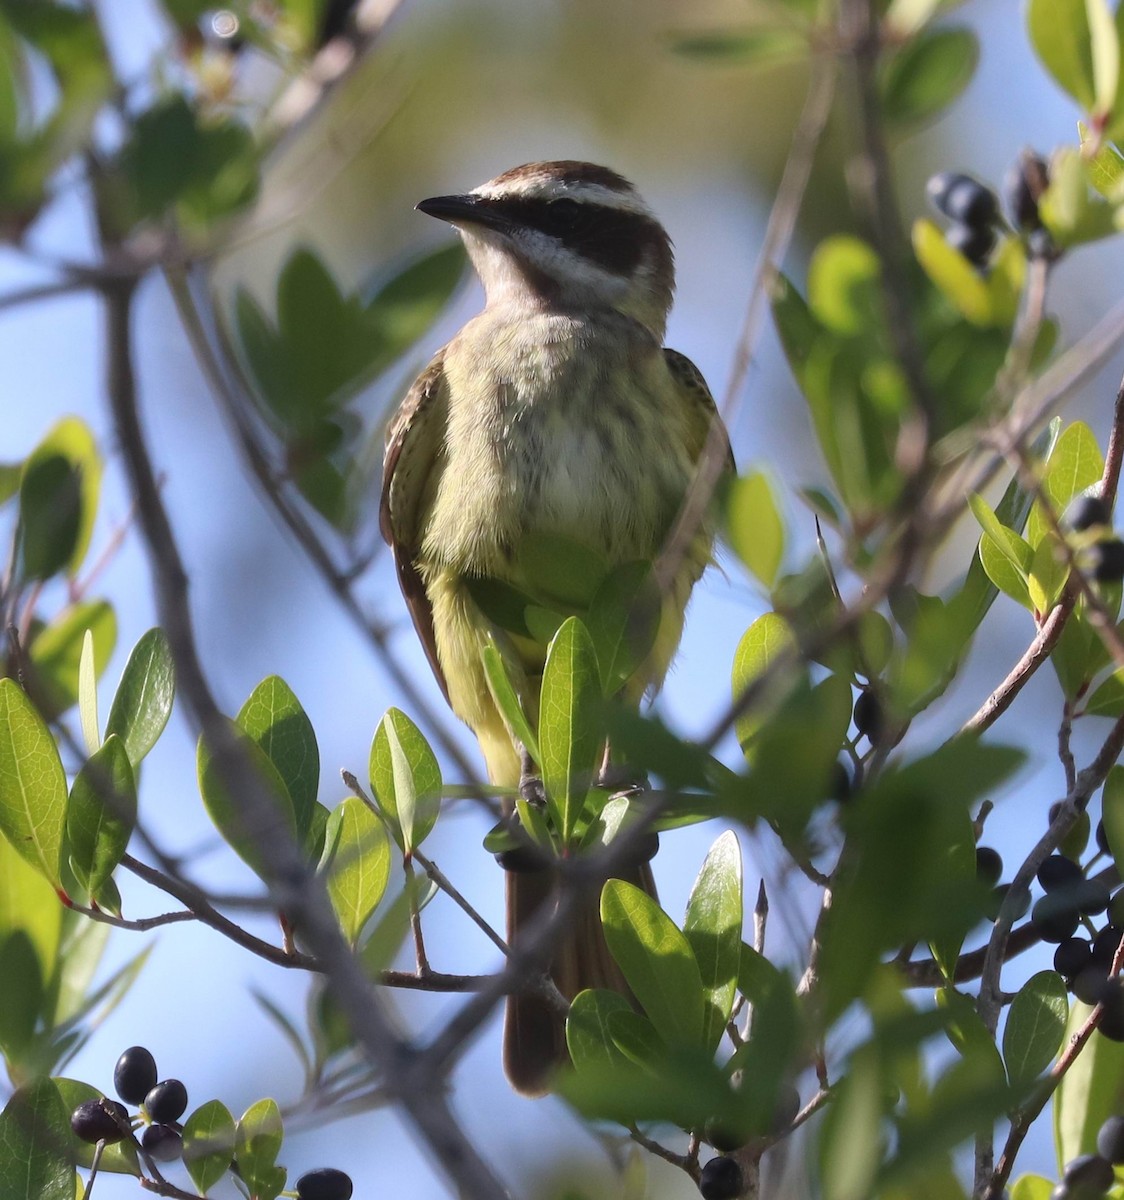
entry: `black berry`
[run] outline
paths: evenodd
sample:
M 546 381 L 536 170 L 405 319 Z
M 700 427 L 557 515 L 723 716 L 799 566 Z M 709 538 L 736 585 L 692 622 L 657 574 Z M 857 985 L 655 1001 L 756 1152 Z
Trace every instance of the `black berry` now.
M 169 1079 L 159 1083 L 149 1091 L 144 1100 L 144 1107 L 150 1119 L 155 1123 L 169 1124 L 178 1120 L 186 1110 L 188 1102 L 188 1095 L 185 1085 L 177 1079 Z
M 1106 974 L 1111 966 L 1121 940 L 1122 928 L 1114 924 L 1109 924 L 1099 931 L 1093 940 L 1092 947 L 1092 961 L 1103 968 Z
M 974 226 L 958 223 L 951 226 L 945 233 L 946 242 L 975 266 L 984 266 L 996 244 L 996 234 L 994 228 L 989 225 L 980 225 Z
M 1124 543 L 1118 539 L 1112 538 L 1097 543 L 1089 549 L 1089 564 L 1088 571 L 1097 582 L 1115 582 L 1124 578 Z
M 712 1159 L 702 1168 L 699 1183 L 699 1191 L 704 1200 L 737 1200 L 743 1190 L 743 1176 L 740 1166 L 735 1159 L 723 1156 Z
M 1031 923 L 1035 931 L 1043 941 L 1051 943 L 1060 943 L 1073 935 L 1078 925 L 1079 915 L 1072 897 L 1059 893 L 1047 894 L 1036 902 L 1031 912 Z
M 841 804 L 845 803 L 850 799 L 853 785 L 850 773 L 844 763 L 836 760 L 832 768 L 829 780 L 827 797 Z
M 801 1101 L 798 1089 L 792 1083 L 781 1085 L 776 1099 L 771 1126 L 771 1132 L 779 1133 L 788 1128 L 799 1112 L 801 1107 Z
M 127 1115 L 116 1102 L 102 1098 L 82 1102 L 71 1114 L 71 1129 L 80 1140 L 92 1144 L 103 1141 L 109 1144 L 116 1143 L 125 1137 L 129 1128 Z
M 1062 527 L 1075 532 L 1082 532 L 1096 526 L 1110 525 L 1111 516 L 1107 505 L 1100 497 L 1086 494 L 1075 497 L 1066 508 L 1061 520 Z
M 1098 1004 L 1103 995 L 1108 981 L 1107 969 L 1092 961 L 1088 966 L 1082 968 L 1072 980 L 1070 984 L 1070 989 L 1076 998 L 1089 1005 Z
M 859 734 L 867 736 L 872 745 L 878 743 L 884 728 L 884 716 L 881 703 L 874 692 L 868 690 L 861 693 L 855 703 L 853 713 L 854 721 Z
M 1004 199 L 1011 221 L 1018 229 L 1026 231 L 1038 229 L 1041 224 L 1038 206 L 1039 198 L 1046 189 L 1049 181 L 1047 164 L 1040 156 L 1029 150 L 1024 150 L 1006 175 L 1003 188 Z
M 353 1184 L 351 1179 L 345 1172 L 332 1168 L 321 1168 L 306 1173 L 299 1178 L 296 1185 L 297 1200 L 349 1200 L 353 1192 Z
M 1092 963 L 1092 945 L 1087 939 L 1079 937 L 1070 937 L 1058 944 L 1053 960 L 1054 969 L 1067 979 L 1073 979 L 1082 970 Z
M 979 846 L 976 850 L 976 876 L 979 881 L 988 886 L 992 886 L 998 883 L 1002 874 L 1003 864 L 1001 856 L 995 849 L 985 846 Z
M 1092 916 L 1105 912 L 1110 902 L 1111 890 L 1106 880 L 1095 878 L 1085 880 L 1074 889 L 1074 895 L 1080 914 Z
M 954 221 L 972 227 L 988 226 L 994 224 L 999 216 L 998 203 L 995 193 L 967 175 L 949 172 L 942 172 L 928 180 L 927 191 L 932 202 L 939 211 Z
M 1109 1162 L 1115 1164 L 1124 1164 L 1124 1116 L 1117 1115 L 1108 1118 L 1102 1125 L 1098 1133 L 1096 1141 L 1098 1153 Z
M 1048 892 L 1079 884 L 1084 878 L 1079 865 L 1062 855 L 1055 854 L 1047 858 L 1038 869 L 1037 878 L 1040 885 Z
M 154 1056 L 143 1046 L 133 1046 L 122 1053 L 116 1064 L 113 1077 L 115 1090 L 120 1099 L 130 1104 L 140 1105 L 158 1080 L 157 1068 Z
M 1083 1154 L 1066 1163 L 1061 1181 L 1073 1189 L 1080 1189 L 1102 1194 L 1108 1191 L 1114 1181 L 1114 1173 L 1110 1162 L 1099 1155 Z
M 1099 1002 L 1104 1006 L 1098 1029 L 1103 1036 L 1113 1041 L 1124 1042 L 1124 991 L 1119 977 L 1108 980 L 1104 985 Z
M 170 1162 L 178 1160 L 182 1155 L 182 1136 L 179 1130 L 169 1124 L 153 1124 L 146 1127 L 141 1138 L 143 1149 L 157 1161 Z

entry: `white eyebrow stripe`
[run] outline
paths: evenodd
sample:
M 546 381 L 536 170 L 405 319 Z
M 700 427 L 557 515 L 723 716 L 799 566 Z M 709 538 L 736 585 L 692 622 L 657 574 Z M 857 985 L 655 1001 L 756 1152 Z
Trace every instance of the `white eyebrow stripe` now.
M 648 217 L 654 215 L 634 191 L 624 192 L 586 181 L 572 181 L 539 174 L 520 179 L 508 179 L 500 184 L 490 181 L 472 190 L 471 194 L 491 199 L 518 198 L 529 197 L 545 201 L 567 198 Z

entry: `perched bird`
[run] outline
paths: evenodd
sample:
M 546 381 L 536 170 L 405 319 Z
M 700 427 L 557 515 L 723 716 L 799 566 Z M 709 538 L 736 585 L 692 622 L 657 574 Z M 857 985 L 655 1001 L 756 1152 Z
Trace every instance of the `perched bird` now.
M 612 170 L 575 160 L 520 165 L 467 193 L 423 200 L 417 210 L 456 226 L 485 290 L 485 306 L 433 359 L 411 388 L 387 432 L 381 510 L 381 531 L 392 549 L 402 590 L 431 665 L 454 712 L 470 726 L 480 743 L 492 784 L 513 788 L 522 782 L 522 749 L 496 707 L 482 667 L 481 648 L 489 634 L 504 644 L 527 716 L 535 720 L 546 646 L 499 629 L 477 601 L 481 580 L 517 588 L 529 586 L 519 551 L 532 537 L 557 535 L 586 547 L 610 566 L 659 557 L 708 454 L 719 454 L 721 471 L 732 470 L 729 447 L 709 391 L 692 362 L 662 345 L 675 282 L 671 239 L 630 183 Z M 713 523 L 706 517 L 690 526 L 665 586 L 656 646 L 623 691 L 635 703 L 660 684 L 679 642 L 689 593 L 712 555 Z M 517 1090 L 538 1095 L 565 1054 L 564 1024 L 538 994 L 511 997 L 505 1023 L 504 1067 Z M 588 986 L 628 990 L 605 944 L 596 907 L 591 905 L 555 950 L 550 974 L 567 999 Z M 508 937 L 512 939 L 552 893 L 551 871 L 540 868 L 507 872 Z M 623 875 L 655 894 L 646 862 Z

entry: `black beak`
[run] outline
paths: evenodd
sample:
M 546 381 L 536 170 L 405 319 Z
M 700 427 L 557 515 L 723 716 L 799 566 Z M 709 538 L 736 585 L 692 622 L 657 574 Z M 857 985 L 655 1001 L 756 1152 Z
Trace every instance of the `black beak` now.
M 424 199 L 415 206 L 418 211 L 454 225 L 475 224 L 496 228 L 505 227 L 510 223 L 494 201 L 489 198 L 470 194 L 441 196 Z

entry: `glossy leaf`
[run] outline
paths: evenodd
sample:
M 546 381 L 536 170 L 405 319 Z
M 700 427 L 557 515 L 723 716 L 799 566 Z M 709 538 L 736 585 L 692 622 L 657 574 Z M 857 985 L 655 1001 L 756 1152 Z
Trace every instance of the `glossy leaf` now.
M 1105 1120 L 1121 1111 L 1122 1092 L 1121 1083 L 1124 1078 L 1124 1043 L 1112 1041 L 1095 1032 L 1063 1077 L 1054 1095 L 1053 1107 L 1055 1148 L 1059 1173 L 1068 1162 L 1082 1154 L 1095 1152 L 1096 1135 Z M 1089 1017 L 1092 1008 L 1076 999 L 1071 1004 L 1065 1035 L 1067 1041 L 1079 1030 Z
M 26 581 L 44 580 L 62 570 L 71 560 L 78 544 L 82 520 L 81 476 L 63 455 L 55 454 L 31 457 L 25 465 L 20 485 L 19 576 Z
M 22 930 L 16 930 L 0 939 L 0 976 L 5 982 L 4 1002 L 0 1007 L 0 1048 L 7 1063 L 14 1067 L 17 1076 L 23 1073 L 22 1065 L 31 1048 L 37 1022 L 45 1003 L 46 975 L 29 936 Z
M 1099 483 L 1104 469 L 1104 461 L 1095 436 L 1089 426 L 1078 420 L 1063 429 L 1047 461 L 1042 480 L 1042 486 L 1056 517 L 1060 517 L 1074 497 Z M 1042 512 L 1041 501 L 1036 501 L 1032 507 L 1027 521 L 1026 540 L 1031 547 L 1037 547 L 1052 527 Z
M 608 1017 L 608 1029 L 614 1045 L 627 1060 L 658 1075 L 661 1069 L 667 1070 L 668 1048 L 647 1017 L 630 1009 L 610 1013 Z
M 66 830 L 71 866 L 80 884 L 95 896 L 112 874 L 126 851 L 136 821 L 137 799 L 133 770 L 123 740 L 111 734 L 100 749 L 87 760 L 75 779 L 71 789 L 67 811 Z
M 625 563 L 608 574 L 591 601 L 585 622 L 597 657 L 603 690 L 606 696 L 614 695 L 643 664 L 656 644 L 662 613 L 662 598 L 649 562 Z
M 135 1145 L 131 1140 L 123 1140 L 115 1144 L 105 1146 L 99 1161 L 99 1170 L 117 1174 L 125 1174 L 139 1177 L 141 1172 Z M 83 1102 L 105 1098 L 96 1088 L 84 1082 L 64 1077 L 55 1077 L 53 1081 L 59 1092 L 65 1112 L 69 1115 Z M 95 1147 L 71 1134 L 69 1140 L 69 1148 L 78 1165 L 88 1170 L 92 1162 Z
M 1037 1078 L 1059 1052 L 1063 1044 L 1069 1008 L 1065 983 L 1055 971 L 1041 971 L 1031 977 L 1019 990 L 1009 1008 L 1003 1034 L 1003 1058 L 1012 1084 L 1027 1083 Z
M 183 1135 L 183 1159 L 187 1170 L 201 1195 L 206 1193 L 220 1181 L 230 1168 L 236 1145 L 236 1130 L 234 1118 L 226 1107 L 218 1099 L 208 1101 L 191 1112 L 184 1124 Z
M 1102 791 L 1101 810 L 1106 835 L 1114 861 L 1118 863 L 1124 862 L 1124 765 L 1117 763 L 1110 768 L 1105 780 Z
M 319 752 L 312 724 L 290 687 L 279 676 L 270 676 L 257 685 L 239 712 L 236 723 L 254 742 L 271 762 L 285 785 L 292 803 L 298 837 L 304 844 L 307 839 L 319 782 Z
M 294 838 L 296 834 L 295 816 L 286 786 L 270 760 L 258 746 L 232 723 L 230 729 L 259 779 L 261 793 L 269 797 L 272 807 L 268 826 L 260 827 L 251 824 L 244 804 L 241 799 L 230 794 L 202 737 L 197 745 L 197 772 L 199 788 L 207 813 L 216 828 L 231 847 L 260 878 L 268 875 L 268 853 L 262 849 L 280 837 Z
M 1068 566 L 1062 556 L 1060 548 L 1051 536 L 1042 540 L 1035 549 L 1027 582 L 1028 596 L 1038 614 L 1047 614 L 1058 601 L 1069 574 Z
M 634 994 L 657 1031 L 669 1045 L 700 1044 L 704 1026 L 705 995 L 697 961 L 686 937 L 643 890 L 620 880 L 609 880 L 602 891 L 601 914 L 607 944 Z
M 361 931 L 385 893 L 390 874 L 390 854 L 388 838 L 382 822 L 362 800 L 353 796 L 345 799 L 331 812 L 326 829 L 324 853 L 318 870 L 325 878 L 329 896 L 345 937 L 352 946 L 356 945 Z
M 235 1137 L 235 1160 L 240 1176 L 256 1200 L 273 1200 L 285 1186 L 286 1174 L 285 1169 L 275 1165 L 284 1140 L 281 1112 L 273 1099 L 263 1099 L 251 1106 L 238 1121 Z
M 540 754 L 537 738 L 526 716 L 520 699 L 513 685 L 507 669 L 507 663 L 494 637 L 489 633 L 481 650 L 483 665 L 491 694 L 502 716 L 535 763 L 539 762 Z
M 539 738 L 543 784 L 563 842 L 568 843 L 572 837 L 592 781 L 605 740 L 605 731 L 602 721 L 602 692 L 598 661 L 592 640 L 584 624 L 576 618 L 568 618 L 550 644 L 543 672 L 540 707 Z
M 725 518 L 729 544 L 742 562 L 766 588 L 772 588 L 783 558 L 785 539 L 785 529 L 768 479 L 763 472 L 754 472 L 737 478 L 733 483 L 726 498 Z
M 0 1115 L 0 1194 L 7 1200 L 75 1200 L 74 1161 L 70 1152 L 71 1136 L 69 1117 L 57 1088 L 52 1079 L 42 1078 L 15 1090 Z
M 100 729 L 96 688 L 97 682 L 94 658 L 94 645 L 92 632 L 88 630 L 83 635 L 79 666 L 78 689 L 79 716 L 84 746 L 88 755 L 94 754 L 100 746 Z
M 135 645 L 124 668 L 107 720 L 106 737 L 115 734 L 120 737 L 134 767 L 139 764 L 156 743 L 165 728 L 173 706 L 175 685 L 173 660 L 166 636 L 158 627 L 147 631 Z
M 926 29 L 904 42 L 900 49 L 889 57 L 882 74 L 881 91 L 883 111 L 889 120 L 905 123 L 916 123 L 935 117 L 961 94 L 970 82 L 979 58 L 979 45 L 975 34 L 968 29 L 943 26 Z
M 42 976 L 47 978 L 56 962 L 63 930 L 65 908 L 59 902 L 54 887 L 34 866 L 21 856 L 6 838 L 0 838 L 0 938 L 18 930 L 27 935 L 36 952 Z
M 612 1068 L 624 1060 L 609 1031 L 609 1018 L 616 1013 L 633 1011 L 627 999 L 618 993 L 599 989 L 588 989 L 575 996 L 567 1015 L 566 1026 L 567 1047 L 575 1069 L 579 1071 L 599 1068 Z
M 58 889 L 61 885 L 61 862 L 67 799 L 66 780 L 55 741 L 33 704 L 13 680 L 0 678 L 0 829 L 17 851 Z
M 785 619 L 776 613 L 766 613 L 753 622 L 740 640 L 735 653 L 732 676 L 733 697 L 736 703 L 777 658 L 795 649 L 795 639 Z M 738 740 L 745 750 L 763 723 L 762 706 L 757 704 L 739 715 L 735 724 Z
M 372 745 L 369 764 L 371 781 L 380 810 L 387 819 L 397 843 L 407 856 L 429 835 L 439 815 L 442 783 L 438 762 L 423 734 L 406 714 L 395 708 L 389 708 L 378 726 Z
M 1092 47 L 1085 0 L 1028 0 L 1026 9 L 1028 30 L 1031 43 L 1042 64 L 1061 88 L 1072 96 L 1087 111 L 1093 110 L 1096 98 Z
M 89 630 L 93 636 L 95 673 L 100 677 L 109 661 L 116 642 L 117 628 L 114 610 L 104 601 L 83 602 L 68 608 L 48 626 L 36 629 L 27 648 L 27 687 L 42 712 L 49 718 L 59 715 L 77 702 L 79 669 L 85 632 Z
M 741 957 L 742 938 L 742 866 L 741 851 L 736 834 L 727 830 L 712 846 L 691 891 L 687 906 L 683 932 L 694 954 L 703 983 L 705 1002 L 703 1025 L 703 1044 L 716 1048 L 728 1022 L 734 1001 Z

